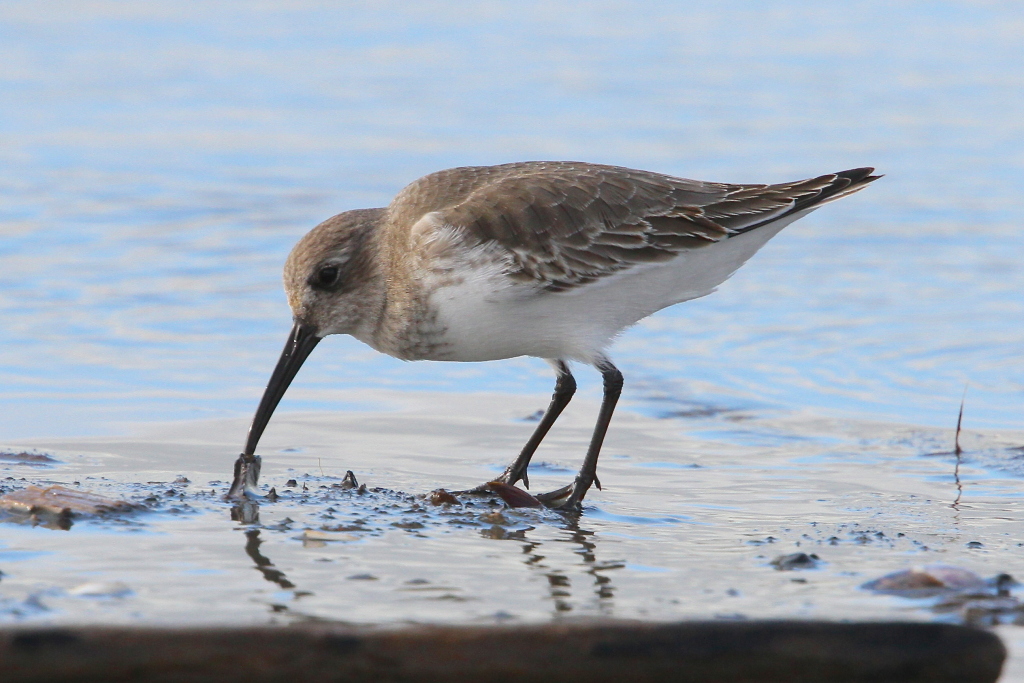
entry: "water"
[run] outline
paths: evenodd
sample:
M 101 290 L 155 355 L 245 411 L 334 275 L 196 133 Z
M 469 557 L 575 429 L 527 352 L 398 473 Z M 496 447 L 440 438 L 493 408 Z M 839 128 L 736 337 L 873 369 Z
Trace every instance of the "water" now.
M 893 534 L 910 525 L 919 540 L 982 573 L 1024 573 L 1009 538 L 1019 536 L 1024 365 L 1024 246 L 1021 19 L 1015 3 L 716 3 L 711 9 L 676 3 L 595 3 L 571 8 L 547 3 L 384 3 L 340 8 L 297 2 L 174 4 L 75 3 L 49 6 L 14 1 L 0 8 L 0 441 L 57 449 L 69 459 L 52 470 L 12 470 L 11 476 L 107 486 L 114 495 L 139 495 L 132 482 L 224 479 L 290 324 L 279 270 L 293 242 L 317 222 L 344 209 L 384 205 L 407 182 L 438 168 L 529 159 L 581 159 L 730 182 L 776 182 L 870 164 L 887 177 L 789 227 L 713 296 L 660 313 L 625 334 L 612 352 L 628 382 L 603 466 L 615 488 L 599 495 L 576 531 L 555 520 L 515 517 L 506 527 L 528 539 L 498 542 L 428 515 L 426 540 L 398 528 L 341 550 L 307 549 L 289 532 L 260 529 L 261 551 L 312 599 L 267 582 L 219 503 L 195 497 L 191 514 L 148 513 L 130 530 L 80 524 L 67 533 L 6 525 L 0 532 L 7 545 L 0 555 L 10 602 L 29 619 L 169 620 L 196 618 L 195 599 L 255 620 L 284 618 L 270 604 L 318 617 L 362 620 L 548 618 L 563 611 L 660 618 L 723 614 L 933 617 L 894 599 L 865 600 L 858 583 L 917 558 L 915 546 L 850 546 L 815 575 L 813 600 L 765 564 L 773 554 L 742 543 L 771 535 L 792 550 L 814 520 L 838 537 L 845 521 Z M 478 483 L 503 465 L 528 426 L 516 420 L 543 406 L 553 381 L 545 364 L 527 358 L 487 364 L 399 363 L 345 338 L 322 343 L 296 380 L 267 435 L 267 481 L 284 478 L 286 466 L 337 477 L 349 466 L 376 485 L 420 494 L 438 485 Z M 575 468 L 599 389 L 598 376 L 583 370 L 579 411 L 551 435 L 546 476 L 556 486 Z M 93 573 L 133 586 L 131 598 L 88 602 L 66 592 Z M 957 511 L 951 458 L 952 428 L 966 386 L 963 506 Z M 262 513 L 266 525 L 283 516 L 317 526 L 322 507 L 292 501 Z M 473 599 L 430 602 L 401 582 L 420 578 Z M 435 561 L 445 547 L 462 566 L 443 578 Z M 464 400 L 481 392 L 496 394 L 514 410 Z M 135 561 L 129 575 L 110 570 L 110 553 Z M 546 559 L 532 564 L 518 544 L 540 543 Z M 972 533 L 989 540 L 982 552 L 962 549 Z M 298 427 L 325 420 L 332 426 L 305 438 Z M 616 600 L 603 598 L 601 576 L 610 577 Z M 446 422 L 457 405 L 471 425 Z M 361 573 L 379 575 L 376 582 L 343 579 Z M 408 418 L 438 404 L 450 410 Z
M 1018 429 L 1024 402 L 1020 204 L 1020 45 L 1014 5 L 903 3 L 724 5 L 708 10 L 650 3 L 644 11 L 617 2 L 562 12 L 542 3 L 455 8 L 444 4 L 340 9 L 268 3 L 248 9 L 243 22 L 230 3 L 66 6 L 62 11 L 14 1 L 0 10 L 0 133 L 2 244 L 0 359 L 4 407 L 0 433 L 13 437 L 110 433 L 128 422 L 246 414 L 259 392 L 289 324 L 278 276 L 287 249 L 312 225 L 343 209 L 384 204 L 408 181 L 440 167 L 535 158 L 578 158 L 724 181 L 779 181 L 871 163 L 888 175 L 869 190 L 791 226 L 715 296 L 661 313 L 626 335 L 616 350 L 634 400 L 645 396 L 639 382 L 707 402 L 859 415 L 932 426 L 951 426 L 963 388 L 969 385 L 968 426 Z M 520 360 L 475 367 L 397 363 L 340 338 L 319 349 L 282 408 L 341 408 L 365 387 L 385 385 L 406 389 L 547 391 L 550 379 L 543 364 Z
M 869 595 L 858 587 L 866 581 L 905 566 L 941 562 L 964 566 L 984 575 L 1017 569 L 1022 523 L 1015 511 L 1024 483 L 963 464 L 959 490 L 949 456 L 921 456 L 933 434 L 907 432 L 868 423 L 835 425 L 801 414 L 783 421 L 757 417 L 745 423 L 746 445 L 690 431 L 678 421 L 625 413 L 608 439 L 601 475 L 606 490 L 593 492 L 579 520 L 548 510 L 507 510 L 499 502 L 460 495 L 459 505 L 434 507 L 422 498 L 436 485 L 456 491 L 482 482 L 513 456 L 533 424 L 515 419 L 537 404 L 532 398 L 506 394 L 412 396 L 377 391 L 374 398 L 393 401 L 391 411 L 287 414 L 266 432 L 264 482 L 283 494 L 279 502 L 259 506 L 259 525 L 232 524 L 222 494 L 226 486 L 220 461 L 242 419 L 203 421 L 151 429 L 133 436 L 35 441 L 62 462 L 41 471 L 12 463 L 0 466 L 11 477 L 64 485 L 141 503 L 145 511 L 74 524 L 68 532 L 5 524 L 0 559 L 5 574 L 0 619 L 38 623 L 283 623 L 319 619 L 361 624 L 424 622 L 526 622 L 582 616 L 659 619 L 740 617 L 929 618 L 928 605 Z M 549 464 L 531 473 L 534 492 L 564 484 L 580 459 L 597 405 L 586 400 L 570 409 L 538 456 Z M 791 552 L 815 553 L 822 561 L 816 569 L 780 572 L 770 562 Z M 364 494 L 339 488 L 348 467 L 370 489 Z M 772 447 L 772 431 L 802 432 L 804 441 Z M 120 595 L 82 597 L 83 585 L 115 586 Z

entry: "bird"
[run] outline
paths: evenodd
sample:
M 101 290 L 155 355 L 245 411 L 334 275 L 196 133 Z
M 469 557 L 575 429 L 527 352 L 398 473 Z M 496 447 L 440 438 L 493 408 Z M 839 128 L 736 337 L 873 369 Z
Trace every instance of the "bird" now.
M 325 335 L 348 334 L 378 351 L 400 359 L 475 362 L 527 356 L 546 360 L 557 377 L 550 403 L 519 455 L 494 482 L 529 487 L 528 469 L 532 456 L 577 389 L 570 362 L 593 366 L 603 377 L 603 396 L 589 446 L 575 479 L 564 487 L 535 497 L 547 507 L 578 512 L 591 485 L 602 486 L 596 472 L 599 454 L 623 385 L 623 376 L 607 354 L 617 335 L 658 310 L 711 293 L 784 227 L 827 203 L 861 190 L 877 178 L 873 168 L 858 168 L 780 184 L 732 184 L 700 181 L 623 167 L 573 161 L 529 161 L 497 165 L 450 168 L 423 176 L 402 189 L 387 207 L 345 211 L 322 222 L 300 239 L 286 259 L 283 278 L 294 325 L 253 418 L 227 499 L 256 499 L 261 460 L 254 452 L 274 410 L 305 360 Z

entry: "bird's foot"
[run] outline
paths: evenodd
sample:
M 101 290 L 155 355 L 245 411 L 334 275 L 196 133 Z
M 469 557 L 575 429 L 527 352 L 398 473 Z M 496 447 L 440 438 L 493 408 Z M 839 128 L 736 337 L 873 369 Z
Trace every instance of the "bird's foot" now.
M 592 483 L 601 489 L 600 481 L 594 476 L 586 477 L 581 474 L 577 476 L 573 483 L 547 493 L 538 494 L 535 498 L 548 508 L 572 512 L 579 512 L 582 508 L 582 502 Z
M 529 489 L 530 485 L 526 466 L 519 467 L 514 463 L 508 466 L 501 476 L 493 480 L 511 486 L 515 486 L 517 482 L 522 481 L 524 488 Z
M 524 467 L 520 472 L 513 463 L 502 474 L 494 479 L 483 483 L 472 489 L 454 492 L 457 494 L 489 494 L 494 492 L 492 485 L 493 483 L 502 484 L 512 487 L 519 481 L 523 482 L 524 488 L 529 489 L 529 481 Z
M 550 492 L 538 494 L 536 498 L 546 507 L 554 509 L 569 509 L 567 506 L 575 490 L 575 482 Z
M 578 513 L 582 508 L 582 502 L 592 484 L 601 489 L 601 483 L 595 474 L 579 473 L 573 482 L 556 490 L 534 496 L 515 487 L 515 482 L 521 480 L 528 488 L 528 481 L 524 471 L 520 477 L 512 465 L 501 476 L 468 490 L 452 492 L 456 495 L 472 494 L 476 495 L 497 494 L 513 507 L 533 507 L 525 499 L 536 501 L 547 508 Z M 513 500 L 506 497 L 511 496 Z

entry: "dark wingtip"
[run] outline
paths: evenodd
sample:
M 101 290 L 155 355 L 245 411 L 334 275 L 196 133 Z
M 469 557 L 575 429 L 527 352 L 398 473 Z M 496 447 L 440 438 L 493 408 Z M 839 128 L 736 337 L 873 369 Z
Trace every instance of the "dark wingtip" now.
M 870 175 L 875 171 L 875 167 L 859 167 L 861 168 L 849 169 L 835 173 L 836 176 L 847 178 L 854 182 L 865 178 Z
M 882 175 L 872 175 L 875 170 L 875 167 L 863 167 L 842 171 L 832 174 L 835 179 L 816 196 L 795 203 L 794 210 L 798 210 L 822 203 L 834 197 L 847 195 L 878 179 Z
M 798 185 L 809 182 L 822 182 L 823 184 L 817 192 L 796 200 L 790 209 L 781 215 L 774 216 L 764 221 L 735 230 L 730 237 L 748 232 L 774 222 L 783 216 L 799 212 L 834 199 L 842 197 L 857 191 L 883 175 L 873 175 L 875 167 L 860 167 L 821 176 L 797 183 L 783 184 L 778 187 Z
M 875 167 L 862 167 L 838 172 L 834 174 L 837 178 L 844 178 L 850 181 L 850 184 L 866 184 L 884 176 L 883 174 L 873 175 Z

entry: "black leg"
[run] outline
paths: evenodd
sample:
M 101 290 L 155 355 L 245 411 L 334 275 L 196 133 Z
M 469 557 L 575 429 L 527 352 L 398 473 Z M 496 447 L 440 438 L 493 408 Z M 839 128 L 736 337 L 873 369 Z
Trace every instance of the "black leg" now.
M 579 509 L 586 494 L 592 484 L 601 486 L 596 474 L 596 469 L 600 451 L 623 385 L 622 373 L 607 359 L 601 359 L 595 366 L 602 372 L 604 387 L 604 396 L 590 444 L 583 464 L 573 484 L 550 493 L 537 496 L 539 500 L 552 507 L 574 510 Z
M 557 376 L 554 392 L 549 405 L 532 435 L 525 445 L 517 458 L 497 480 L 509 485 L 514 485 L 520 480 L 529 488 L 527 469 L 532 457 L 542 441 L 563 410 L 570 401 L 576 390 L 576 382 L 567 365 L 563 360 L 557 360 L 552 363 L 556 370 Z

